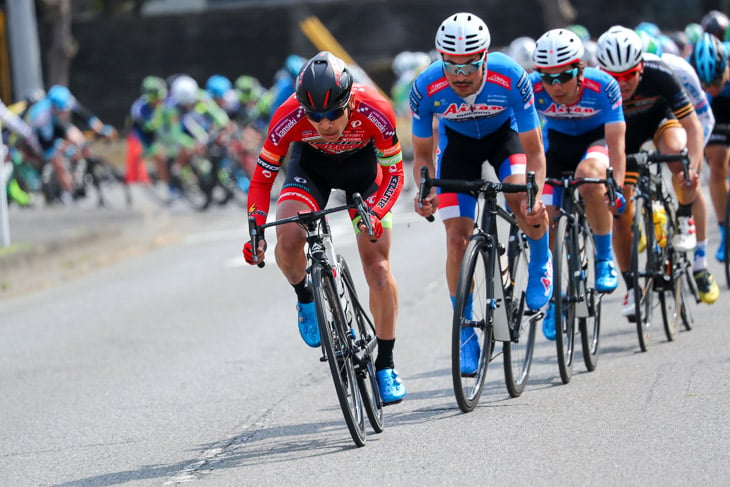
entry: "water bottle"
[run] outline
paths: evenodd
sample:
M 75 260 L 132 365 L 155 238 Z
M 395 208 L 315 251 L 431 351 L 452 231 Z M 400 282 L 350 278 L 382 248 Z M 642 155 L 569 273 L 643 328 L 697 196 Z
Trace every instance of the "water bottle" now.
M 668 220 L 666 212 L 662 204 L 657 201 L 652 202 L 653 210 L 653 221 L 655 229 L 656 241 L 660 248 L 664 248 L 667 243 L 667 222 Z

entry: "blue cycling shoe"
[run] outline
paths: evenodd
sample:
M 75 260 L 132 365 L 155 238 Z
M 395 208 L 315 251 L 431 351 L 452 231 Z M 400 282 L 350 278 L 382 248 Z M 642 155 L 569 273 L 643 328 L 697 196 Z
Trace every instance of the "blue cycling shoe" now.
M 548 307 L 547 311 L 543 319 L 542 327 L 544 336 L 547 340 L 554 341 L 556 337 L 555 316 L 555 307 L 554 303 L 550 303 Z
M 314 301 L 309 303 L 297 303 L 298 319 L 298 325 L 300 334 L 305 343 L 309 346 L 315 348 L 320 346 L 320 337 L 318 325 L 316 305 L 315 305 Z
M 596 277 L 595 286 L 597 291 L 603 293 L 611 293 L 618 287 L 618 274 L 613 260 L 600 260 L 596 262 Z
M 401 402 L 406 395 L 406 389 L 395 369 L 389 368 L 376 371 L 376 377 L 379 387 L 379 392 L 384 405 L 395 404 Z
M 724 262 L 724 251 L 726 243 L 726 239 L 725 230 L 724 226 L 720 226 L 720 237 L 721 239 L 720 244 L 715 255 L 716 260 L 719 262 Z
M 548 257 L 545 263 L 538 267 L 531 264 L 529 270 L 528 284 L 526 291 L 526 303 L 528 308 L 534 310 L 540 309 L 547 304 L 553 292 L 553 276 L 552 253 L 548 250 Z
M 461 336 L 460 341 L 460 363 L 461 375 L 469 377 L 473 376 L 477 373 L 479 356 L 480 356 L 480 347 L 477 334 L 473 328 L 462 328 L 460 331 Z

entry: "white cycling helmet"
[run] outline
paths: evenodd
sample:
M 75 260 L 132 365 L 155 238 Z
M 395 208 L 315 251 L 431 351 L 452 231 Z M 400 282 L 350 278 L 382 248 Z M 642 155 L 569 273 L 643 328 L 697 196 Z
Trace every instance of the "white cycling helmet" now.
M 514 39 L 510 44 L 507 50 L 507 54 L 515 61 L 522 66 L 525 70 L 530 71 L 534 68 L 533 55 L 536 45 L 535 40 L 530 37 L 523 36 Z
M 187 75 L 179 75 L 173 82 L 171 88 L 171 93 L 176 102 L 181 105 L 190 105 L 196 102 L 198 98 L 199 88 L 197 83 L 194 79 Z
M 491 39 L 489 31 L 484 21 L 474 14 L 461 12 L 451 15 L 442 22 L 437 31 L 435 39 L 435 47 L 441 54 L 462 55 L 467 55 L 484 52 L 489 48 Z
M 608 71 L 618 73 L 632 69 L 641 62 L 642 58 L 643 44 L 638 34 L 632 30 L 621 26 L 615 25 L 600 36 L 597 43 L 597 50 L 596 57 L 599 64 L 602 68 Z
M 583 59 L 584 53 L 584 47 L 582 41 L 576 34 L 569 30 L 560 28 L 550 30 L 543 34 L 536 42 L 533 58 L 535 68 L 552 68 L 564 66 L 579 62 Z

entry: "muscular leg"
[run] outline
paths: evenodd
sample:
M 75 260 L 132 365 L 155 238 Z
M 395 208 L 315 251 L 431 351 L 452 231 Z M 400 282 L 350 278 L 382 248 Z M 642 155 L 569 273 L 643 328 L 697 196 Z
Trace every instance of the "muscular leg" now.
M 365 277 L 369 287 L 370 307 L 373 316 L 377 338 L 385 340 L 391 340 L 395 338 L 396 323 L 398 306 L 398 294 L 396 281 L 392 273 L 389 258 L 392 235 L 392 229 L 385 228 L 380 238 L 375 242 L 371 242 L 366 234 L 360 233 L 357 238 L 359 251 Z

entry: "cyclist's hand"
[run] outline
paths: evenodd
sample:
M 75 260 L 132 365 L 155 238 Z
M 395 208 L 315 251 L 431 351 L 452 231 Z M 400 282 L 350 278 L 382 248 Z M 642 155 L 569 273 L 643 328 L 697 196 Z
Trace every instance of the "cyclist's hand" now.
M 371 238 L 373 242 L 378 239 L 382 235 L 383 231 L 381 220 L 374 214 L 370 214 L 369 216 L 371 224 L 373 230 L 373 234 Z M 360 220 L 357 224 L 359 231 L 367 235 L 367 228 L 365 224 Z
M 438 208 L 439 204 L 437 192 L 433 191 L 421 201 L 419 201 L 418 194 L 414 199 L 414 208 L 416 213 L 422 217 L 426 218 L 434 214 Z
M 533 207 L 530 212 L 528 212 L 527 201 L 526 197 L 521 200 L 520 205 L 520 209 L 524 217 L 526 222 L 530 225 L 535 227 L 540 225 L 544 221 L 544 217 L 546 210 L 547 212 L 544 202 L 537 198 Z
M 689 182 L 685 179 L 683 170 L 679 170 L 677 173 L 678 180 L 681 186 L 690 189 L 694 189 L 698 187 L 699 181 L 699 172 L 693 167 L 689 167 Z
M 242 251 L 245 260 L 248 264 L 253 265 L 257 265 L 264 262 L 265 253 L 267 245 L 264 238 L 259 238 L 258 248 L 256 254 L 254 254 L 252 243 L 251 241 L 247 241 L 244 245 Z
M 615 201 L 610 203 L 612 207 L 612 210 L 615 215 L 619 216 L 625 212 L 626 206 L 626 200 L 621 190 L 618 187 L 615 193 Z

